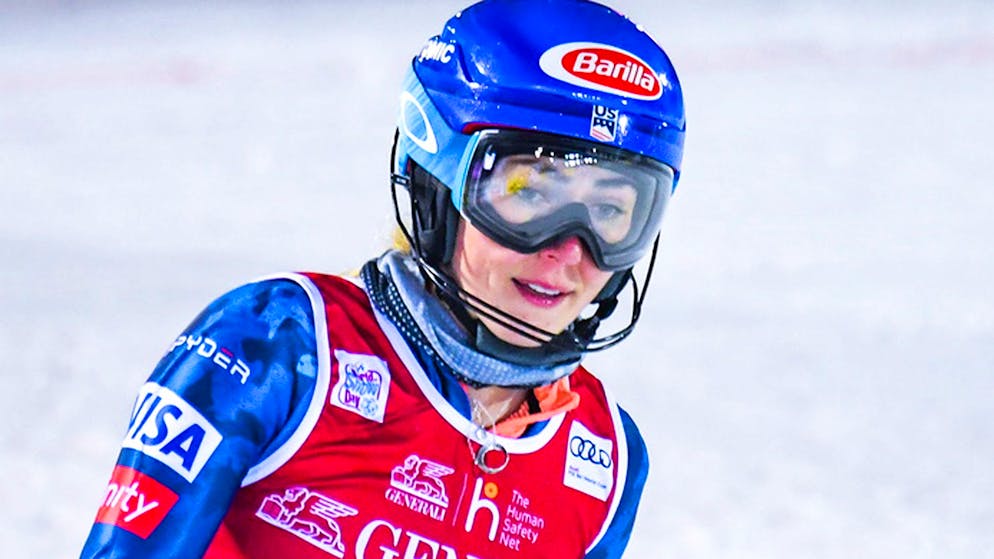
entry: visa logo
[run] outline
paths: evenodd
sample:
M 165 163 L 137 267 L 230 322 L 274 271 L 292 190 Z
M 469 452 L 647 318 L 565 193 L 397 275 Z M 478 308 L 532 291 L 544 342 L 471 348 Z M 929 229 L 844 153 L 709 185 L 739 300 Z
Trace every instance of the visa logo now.
M 196 478 L 223 438 L 210 422 L 191 405 L 174 392 L 150 381 L 141 388 L 132 414 L 128 432 L 122 446 L 136 450 L 166 465 L 191 483 Z

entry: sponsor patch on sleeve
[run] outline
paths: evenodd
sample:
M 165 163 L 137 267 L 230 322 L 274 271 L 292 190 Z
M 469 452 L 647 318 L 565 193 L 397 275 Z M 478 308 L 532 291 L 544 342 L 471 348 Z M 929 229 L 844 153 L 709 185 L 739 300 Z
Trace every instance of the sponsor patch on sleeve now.
M 178 500 L 178 495 L 155 479 L 129 467 L 118 465 L 114 468 L 104 499 L 94 522 L 114 525 L 145 539 L 155 530 Z
M 612 456 L 614 444 L 612 440 L 595 435 L 582 423 L 574 420 L 570 428 L 563 484 L 567 486 L 606 502 L 613 488 L 614 478 L 614 462 Z
M 122 446 L 136 450 L 164 464 L 190 482 L 194 480 L 224 438 L 211 423 L 189 403 L 171 390 L 150 381 L 142 387 L 136 401 L 128 431 Z

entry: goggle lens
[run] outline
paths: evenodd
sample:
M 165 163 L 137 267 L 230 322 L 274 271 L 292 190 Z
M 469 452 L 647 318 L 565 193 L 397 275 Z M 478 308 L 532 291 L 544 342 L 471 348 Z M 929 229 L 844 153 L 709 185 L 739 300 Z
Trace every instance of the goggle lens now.
M 473 223 L 497 241 L 516 250 L 532 252 L 566 234 L 577 234 L 586 241 L 600 268 L 618 269 L 632 265 L 647 251 L 657 231 L 673 185 L 673 173 L 670 168 L 654 160 L 589 142 L 532 133 L 500 130 L 483 132 L 471 162 L 463 199 L 463 211 Z

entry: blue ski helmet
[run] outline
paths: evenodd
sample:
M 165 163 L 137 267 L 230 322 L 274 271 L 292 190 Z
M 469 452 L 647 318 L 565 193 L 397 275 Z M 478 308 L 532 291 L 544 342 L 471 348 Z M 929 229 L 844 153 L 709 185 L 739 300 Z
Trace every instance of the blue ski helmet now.
M 684 110 L 679 80 L 667 55 L 638 25 L 608 7 L 586 0 L 484 0 L 463 10 L 447 21 L 440 34 L 429 39 L 406 72 L 392 160 L 394 182 L 410 189 L 413 227 L 409 233 L 397 214 L 423 274 L 451 298 L 452 307 L 462 305 L 542 344 L 536 352 L 504 347 L 478 324 L 478 350 L 525 364 L 564 363 L 584 353 L 608 347 L 628 335 L 637 321 L 652 265 L 640 291 L 631 272 L 634 262 L 655 248 L 663 209 L 680 176 L 685 129 Z M 600 307 L 593 317 L 578 320 L 564 333 L 545 332 L 463 292 L 445 270 L 454 248 L 458 220 L 463 216 L 490 236 L 513 228 L 492 215 L 473 213 L 473 184 L 477 184 L 482 150 L 503 140 L 493 132 L 507 131 L 520 150 L 532 136 L 543 146 L 575 151 L 582 157 L 605 158 L 646 172 L 658 194 L 648 198 L 643 230 L 612 252 L 604 240 L 583 232 L 577 211 L 562 215 L 573 220 L 543 236 L 536 225 L 534 238 L 509 235 L 493 239 L 521 252 L 534 251 L 576 234 L 588 247 L 599 267 L 617 272 L 596 301 Z M 630 281 L 635 291 L 631 321 L 626 329 L 594 340 L 599 322 L 614 311 L 620 291 Z
M 466 151 L 474 132 L 489 128 L 531 130 L 596 142 L 650 157 L 672 168 L 678 179 L 683 152 L 685 125 L 682 91 L 675 71 L 667 55 L 639 26 L 606 6 L 584 0 L 486 0 L 461 11 L 446 23 L 441 34 L 429 39 L 407 73 L 402 94 L 396 169 L 404 169 L 410 158 L 450 189 L 455 206 L 460 210 L 462 182 L 466 172 Z

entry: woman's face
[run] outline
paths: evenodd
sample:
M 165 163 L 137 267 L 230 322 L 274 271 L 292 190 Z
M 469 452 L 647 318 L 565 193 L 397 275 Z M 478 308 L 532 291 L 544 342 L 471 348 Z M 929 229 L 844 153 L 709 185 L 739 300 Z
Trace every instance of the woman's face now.
M 584 243 L 575 236 L 531 254 L 520 253 L 501 245 L 462 218 L 458 231 L 453 261 L 454 277 L 463 289 L 509 314 L 549 332 L 558 333 L 570 325 L 601 291 L 612 276 L 612 272 L 598 269 Z M 554 215 L 562 207 L 586 206 L 589 224 L 596 236 L 608 243 L 617 243 L 629 234 L 637 201 L 635 181 L 626 173 L 605 165 L 582 164 L 536 153 L 507 156 L 499 159 L 480 189 L 484 200 L 500 220 L 511 227 Z M 484 317 L 479 317 L 492 332 L 504 341 L 521 346 L 536 346 L 536 342 L 499 325 Z
M 610 279 L 612 272 L 598 270 L 584 244 L 576 237 L 571 237 L 557 245 L 544 248 L 532 254 L 520 253 L 504 247 L 491 239 L 463 219 L 460 222 L 452 264 L 455 279 L 463 289 L 517 318 L 550 332 L 559 333 L 576 319 L 584 308 L 589 305 Z M 535 342 L 484 317 L 479 317 L 491 332 L 508 343 L 526 347 L 539 345 Z

